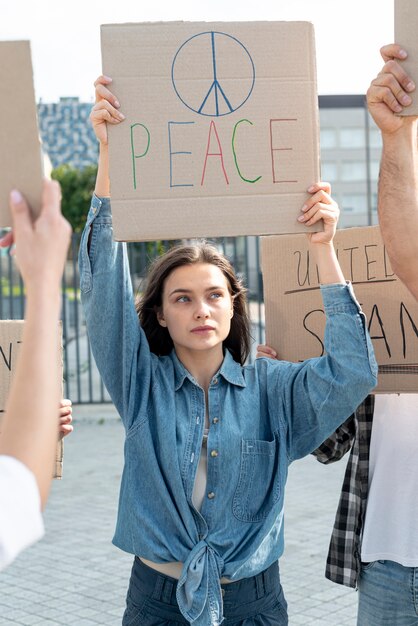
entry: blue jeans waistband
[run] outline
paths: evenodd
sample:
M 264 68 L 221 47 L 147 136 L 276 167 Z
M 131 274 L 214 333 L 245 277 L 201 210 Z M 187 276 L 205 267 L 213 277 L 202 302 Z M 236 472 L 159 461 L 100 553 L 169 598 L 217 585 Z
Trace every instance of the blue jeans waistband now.
M 229 614 L 228 617 L 241 614 L 243 601 L 248 608 L 251 603 L 257 604 L 273 594 L 277 597 L 282 597 L 282 604 L 286 606 L 284 596 L 281 588 L 278 562 L 275 562 L 264 571 L 252 577 L 221 585 L 225 612 Z M 177 586 L 177 580 L 150 568 L 135 556 L 131 577 L 131 584 L 153 600 L 164 603 L 168 605 L 177 606 L 176 594 Z

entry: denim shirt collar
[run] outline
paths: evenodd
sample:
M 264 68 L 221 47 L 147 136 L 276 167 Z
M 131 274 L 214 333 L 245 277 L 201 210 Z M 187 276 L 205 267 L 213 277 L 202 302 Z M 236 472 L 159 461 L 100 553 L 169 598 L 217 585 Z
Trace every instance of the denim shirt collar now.
M 220 368 L 214 375 L 213 380 L 220 376 L 221 376 L 229 383 L 239 387 L 246 387 L 246 383 L 242 371 L 241 365 L 235 361 L 229 351 L 225 349 L 225 354 L 224 359 Z M 196 380 L 184 366 L 178 358 L 174 349 L 173 350 L 170 355 L 170 357 L 174 365 L 175 379 L 175 390 L 178 391 L 182 386 L 187 377 L 194 385 L 198 384 Z

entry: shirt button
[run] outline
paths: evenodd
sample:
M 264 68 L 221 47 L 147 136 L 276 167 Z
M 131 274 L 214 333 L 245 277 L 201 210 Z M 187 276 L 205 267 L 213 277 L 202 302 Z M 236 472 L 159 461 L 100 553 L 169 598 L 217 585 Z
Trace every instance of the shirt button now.
M 216 450 L 212 450 L 210 454 L 212 455 L 210 456 L 214 458 L 218 456 L 218 451 Z
M 214 383 L 212 384 L 216 384 L 214 385 L 218 384 L 218 378 L 214 378 L 212 382 Z
M 92 213 L 95 214 L 97 210 L 97 208 L 96 207 L 92 207 Z
M 217 424 L 219 422 L 219 418 L 218 417 L 214 417 L 212 421 L 213 421 L 214 424 Z
M 208 499 L 210 499 L 210 500 L 215 498 L 215 493 L 213 492 L 209 492 L 207 495 Z

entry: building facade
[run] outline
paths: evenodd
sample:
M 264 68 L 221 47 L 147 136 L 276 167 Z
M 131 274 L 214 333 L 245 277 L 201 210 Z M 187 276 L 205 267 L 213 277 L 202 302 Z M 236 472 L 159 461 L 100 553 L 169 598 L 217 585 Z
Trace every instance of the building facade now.
M 320 118 L 321 168 L 322 179 L 331 183 L 333 196 L 340 206 L 341 212 L 339 226 L 344 227 L 372 225 L 377 223 L 377 187 L 381 150 L 381 138 L 379 130 L 368 113 L 364 95 L 343 95 L 341 96 L 319 96 Z
M 73 97 L 60 98 L 59 103 L 38 103 L 38 122 L 44 150 L 48 155 L 54 168 L 64 164 L 68 164 L 75 168 L 80 169 L 97 162 L 98 154 L 98 143 L 88 118 L 93 104 L 79 102 L 79 98 Z

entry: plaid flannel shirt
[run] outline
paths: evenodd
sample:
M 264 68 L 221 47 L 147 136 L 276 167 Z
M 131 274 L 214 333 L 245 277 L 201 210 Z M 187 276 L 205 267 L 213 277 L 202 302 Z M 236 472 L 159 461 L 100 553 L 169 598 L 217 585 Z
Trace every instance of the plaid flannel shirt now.
M 365 515 L 368 492 L 368 480 L 370 441 L 374 408 L 374 395 L 369 395 L 359 406 L 355 412 L 326 440 L 313 453 L 320 462 L 326 464 L 340 460 L 351 447 L 351 451 L 348 461 L 328 553 L 325 576 L 333 582 L 356 588 L 360 569 L 361 540 Z

